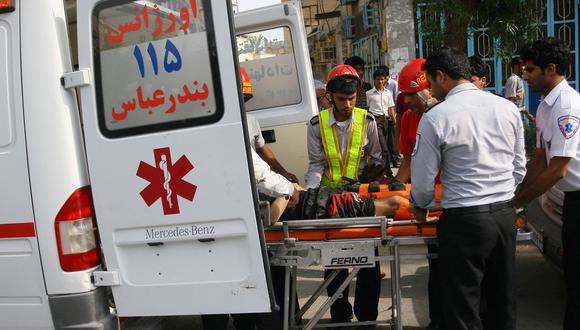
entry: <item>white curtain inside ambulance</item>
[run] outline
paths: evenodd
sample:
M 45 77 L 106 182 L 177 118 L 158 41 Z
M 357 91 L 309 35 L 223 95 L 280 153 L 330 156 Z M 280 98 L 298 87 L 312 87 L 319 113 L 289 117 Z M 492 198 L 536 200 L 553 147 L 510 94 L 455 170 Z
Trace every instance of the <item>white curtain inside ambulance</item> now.
M 249 74 L 252 84 L 253 97 L 245 105 L 246 111 L 251 111 L 299 104 L 302 100 L 291 32 L 287 26 L 249 33 L 237 35 L 237 46 L 240 66 Z
M 102 3 L 96 7 L 93 14 L 95 42 L 95 63 L 99 104 L 101 126 L 111 131 L 189 120 L 213 116 L 217 113 L 205 15 L 203 0 L 155 0 L 128 2 L 119 5 L 118 1 Z

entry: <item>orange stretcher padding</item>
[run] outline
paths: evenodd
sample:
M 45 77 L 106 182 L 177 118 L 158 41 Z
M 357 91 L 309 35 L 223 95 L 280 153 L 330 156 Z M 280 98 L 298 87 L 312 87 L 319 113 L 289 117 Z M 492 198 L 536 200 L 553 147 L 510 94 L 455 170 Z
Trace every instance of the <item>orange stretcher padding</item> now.
M 414 214 L 411 212 L 409 198 L 411 184 L 405 184 L 405 190 L 397 191 L 390 191 L 388 184 L 383 184 L 379 185 L 379 191 L 375 192 L 369 193 L 369 184 L 361 184 L 359 190 L 359 195 L 363 197 L 386 198 L 394 196 L 399 196 L 403 198 L 400 206 L 394 216 L 394 220 L 407 220 L 414 219 Z M 441 184 L 437 184 L 435 187 L 435 198 L 436 202 L 440 202 L 442 189 Z M 428 215 L 439 217 L 442 212 L 440 211 L 431 211 Z
M 341 239 L 370 238 L 381 237 L 381 231 L 379 227 L 361 228 L 319 229 L 305 230 L 289 230 L 289 236 L 302 241 L 320 241 Z M 431 237 L 436 236 L 436 228 L 434 224 L 423 224 L 421 225 L 413 225 L 391 226 L 387 227 L 387 234 L 390 236 L 427 236 Z M 265 233 L 266 241 L 270 242 L 283 240 L 284 236 L 282 231 L 278 230 L 267 230 Z
M 377 198 L 385 198 L 393 196 L 400 196 L 409 199 L 409 195 L 411 188 L 411 184 L 405 184 L 405 190 L 397 191 L 389 191 L 389 185 L 385 184 L 379 184 L 379 191 L 375 192 L 369 193 L 369 184 L 361 184 L 359 190 L 359 195 L 362 197 L 371 196 Z M 435 184 L 435 199 L 438 203 L 441 199 L 442 188 L 441 184 Z

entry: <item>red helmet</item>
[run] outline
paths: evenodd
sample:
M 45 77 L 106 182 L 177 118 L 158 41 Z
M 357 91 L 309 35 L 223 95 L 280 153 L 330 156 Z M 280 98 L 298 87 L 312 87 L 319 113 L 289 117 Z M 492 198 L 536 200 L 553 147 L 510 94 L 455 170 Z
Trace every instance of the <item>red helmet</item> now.
M 240 66 L 240 71 L 242 83 L 242 91 L 244 96 L 244 100 L 245 102 L 249 100 L 249 99 L 253 97 L 252 84 L 249 76 L 245 70 L 241 67 Z
M 411 61 L 403 67 L 399 74 L 398 83 L 399 91 L 405 93 L 411 93 L 418 92 L 429 87 L 425 71 L 422 70 L 422 66 L 427 60 L 420 58 Z
M 341 64 L 343 65 L 338 65 L 333 68 L 329 73 L 327 79 L 327 88 L 329 91 L 333 91 L 328 87 L 333 85 L 330 83 L 335 79 L 345 76 L 343 77 L 349 76 L 355 78 L 357 81 L 358 89 L 360 89 L 362 85 L 362 81 L 357 72 L 354 68 L 345 64 Z

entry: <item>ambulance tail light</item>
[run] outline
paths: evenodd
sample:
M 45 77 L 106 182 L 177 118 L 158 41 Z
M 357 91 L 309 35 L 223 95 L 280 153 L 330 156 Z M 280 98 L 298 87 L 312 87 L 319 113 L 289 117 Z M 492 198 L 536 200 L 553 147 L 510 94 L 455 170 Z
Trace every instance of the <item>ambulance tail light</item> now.
M 15 10 L 15 3 L 14 5 L 15 0 L 0 0 L 0 13 L 11 12 Z
M 70 272 L 86 270 L 100 265 L 100 253 L 99 246 L 96 235 L 96 227 L 93 218 L 93 207 L 90 188 L 89 186 L 85 186 L 74 191 L 61 208 L 56 218 L 55 225 L 57 243 L 59 256 L 61 267 L 64 271 Z

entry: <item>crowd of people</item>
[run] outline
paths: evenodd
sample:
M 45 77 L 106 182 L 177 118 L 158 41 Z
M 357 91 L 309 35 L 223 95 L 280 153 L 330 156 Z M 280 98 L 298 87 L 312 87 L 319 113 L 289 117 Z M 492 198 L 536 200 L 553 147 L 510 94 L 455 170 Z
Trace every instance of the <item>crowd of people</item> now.
M 410 197 L 416 221 L 430 221 L 429 210 L 442 207 L 443 213 L 437 223 L 438 245 L 429 245 L 429 253 L 438 253 L 438 258 L 429 261 L 429 329 L 516 329 L 514 284 L 515 278 L 516 210 L 554 186 L 565 192 L 563 219 L 564 269 L 568 296 L 564 329 L 575 329 L 580 322 L 580 243 L 580 224 L 576 215 L 580 208 L 580 133 L 580 95 L 564 79 L 570 62 L 570 49 L 556 38 L 545 38 L 524 46 L 511 63 L 512 75 L 507 79 L 503 97 L 484 90 L 491 79 L 488 65 L 480 57 L 469 58 L 459 50 L 445 46 L 435 50 L 425 59 L 413 59 L 398 73 L 398 82 L 391 77 L 388 67 L 380 66 L 372 74 L 374 84 L 364 82 L 365 62 L 356 55 L 330 70 L 325 83 L 316 83 L 319 113 L 308 122 L 307 139 L 309 166 L 302 186 L 295 174 L 287 172 L 264 142 L 257 122 L 248 114 L 251 146 L 258 191 L 271 202 L 271 221 L 380 215 L 391 216 L 401 202 L 401 196 L 384 199 L 362 198 L 350 185 L 362 182 L 380 181 L 396 189 L 401 183 L 412 183 Z M 379 262 L 374 267 L 361 269 L 357 276 L 354 309 L 348 299 L 348 287 L 330 309 L 332 322 L 350 322 L 354 315 L 360 322 L 377 320 L 381 275 Z M 233 315 L 236 329 L 278 329 L 282 326 L 281 312 L 274 312 L 266 315 Z M 543 95 L 535 120 L 524 104 L 525 91 L 522 80 L 527 82 L 530 89 Z M 526 165 L 525 129 L 535 129 L 537 138 L 533 159 Z M 204 324 L 209 329 L 222 329 L 229 316 L 204 317 Z M 283 293 L 283 272 L 272 266 L 274 286 L 277 298 Z M 347 273 L 343 272 L 327 287 L 328 295 L 334 294 Z M 435 186 L 439 182 L 443 187 L 440 205 L 435 203 Z M 243 92 L 248 99 L 252 94 L 251 87 Z M 243 82 L 250 79 L 242 72 Z M 391 168 L 399 166 L 394 176 Z

